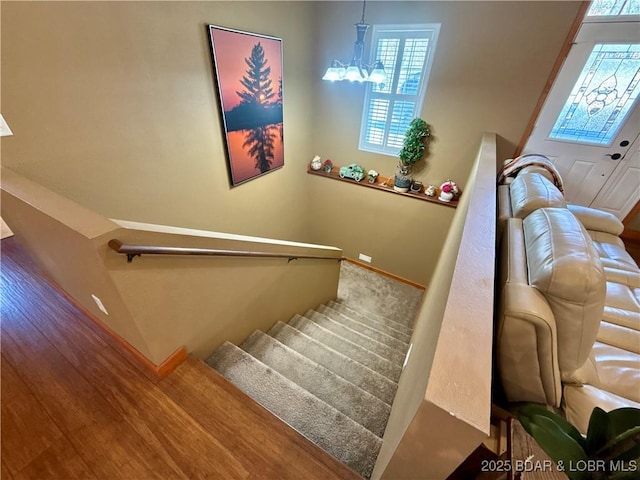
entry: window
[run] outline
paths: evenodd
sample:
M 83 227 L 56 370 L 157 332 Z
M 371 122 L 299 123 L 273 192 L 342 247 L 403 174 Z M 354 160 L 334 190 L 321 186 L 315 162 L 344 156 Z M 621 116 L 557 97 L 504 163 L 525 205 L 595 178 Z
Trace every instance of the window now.
M 640 0 L 593 0 L 586 16 L 614 16 L 635 15 L 640 14 Z
M 551 139 L 603 145 L 610 145 L 640 96 L 640 44 L 596 44 L 583 69 L 569 97 L 557 118 L 549 136 Z
M 387 77 L 387 84 L 369 84 L 366 89 L 359 145 L 360 150 L 396 156 L 401 148 L 405 133 L 412 119 L 420 115 L 422 104 L 440 25 L 435 23 L 426 25 L 382 25 L 374 26 L 372 44 L 375 55 L 371 55 L 371 60 L 379 60 L 383 63 Z

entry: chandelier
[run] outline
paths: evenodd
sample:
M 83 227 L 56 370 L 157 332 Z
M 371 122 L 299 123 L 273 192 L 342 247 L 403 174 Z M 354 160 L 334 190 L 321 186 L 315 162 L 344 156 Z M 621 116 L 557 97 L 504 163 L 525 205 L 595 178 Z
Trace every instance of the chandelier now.
M 364 43 L 364 39 L 370 25 L 365 22 L 365 13 L 366 1 L 363 1 L 362 16 L 360 22 L 355 24 L 357 37 L 354 46 L 354 53 L 351 62 L 347 64 L 334 59 L 322 78 L 324 80 L 334 81 L 343 80 L 361 82 L 386 83 L 386 75 L 383 64 L 380 60 L 376 60 L 373 64 L 368 64 L 363 61 Z

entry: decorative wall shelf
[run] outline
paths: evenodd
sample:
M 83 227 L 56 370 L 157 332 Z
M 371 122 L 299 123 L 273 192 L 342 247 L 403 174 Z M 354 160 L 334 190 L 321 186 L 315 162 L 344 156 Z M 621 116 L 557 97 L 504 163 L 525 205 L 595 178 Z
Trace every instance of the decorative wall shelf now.
M 445 206 L 447 207 L 456 208 L 458 204 L 458 200 L 453 200 L 449 202 L 445 202 L 438 200 L 440 189 L 438 188 L 434 197 L 425 196 L 425 185 L 422 186 L 420 192 L 415 193 L 411 192 L 404 193 L 393 190 L 393 177 L 378 176 L 375 183 L 369 183 L 367 174 L 360 182 L 351 179 L 339 177 L 339 167 L 335 167 L 329 172 L 325 172 L 324 169 L 318 170 L 314 170 L 308 167 L 307 173 L 344 182 L 375 189 L 395 194 Z

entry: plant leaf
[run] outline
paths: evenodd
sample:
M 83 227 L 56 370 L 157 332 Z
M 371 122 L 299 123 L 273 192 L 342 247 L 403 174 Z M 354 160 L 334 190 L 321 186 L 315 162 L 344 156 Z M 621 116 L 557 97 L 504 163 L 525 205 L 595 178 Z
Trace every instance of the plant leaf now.
M 608 412 L 609 422 L 609 440 L 635 427 L 640 426 L 640 409 L 631 407 L 625 407 L 617 409 Z
M 559 428 L 560 428 L 577 442 L 579 443 L 582 448 L 586 451 L 586 440 L 578 430 L 563 417 L 556 413 L 550 411 L 544 406 L 540 404 L 529 403 L 517 408 L 516 413 L 519 419 L 523 416 L 533 417 L 538 416 L 544 416 L 549 418 L 557 424 Z
M 561 429 L 552 419 L 545 416 L 539 416 L 535 417 L 528 417 L 530 432 L 533 437 L 542 449 L 558 464 L 562 463 L 565 467 L 571 464 L 578 465 L 578 462 L 585 462 L 589 459 L 586 454 L 578 442 Z M 577 470 L 570 470 L 565 472 L 571 480 L 586 480 L 588 472 Z
M 606 445 L 609 439 L 608 437 L 609 425 L 609 416 L 604 410 L 598 407 L 595 407 L 591 414 L 588 426 L 586 442 L 586 451 L 588 455 L 592 455 Z
M 640 456 L 640 426 L 637 426 L 626 431 L 611 440 L 598 451 L 594 454 L 599 458 L 606 460 L 619 461 L 628 461 Z

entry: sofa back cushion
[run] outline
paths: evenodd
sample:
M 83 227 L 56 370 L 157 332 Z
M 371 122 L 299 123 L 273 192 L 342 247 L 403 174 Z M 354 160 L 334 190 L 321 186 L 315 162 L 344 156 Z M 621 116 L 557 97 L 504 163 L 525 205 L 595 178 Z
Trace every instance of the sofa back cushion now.
M 567 205 L 563 195 L 557 187 L 544 176 L 539 173 L 532 172 L 526 173 L 521 172 L 510 185 L 510 196 L 512 212 L 513 217 L 523 219 L 527 217 L 530 213 L 540 208 L 551 207 L 566 208 Z
M 543 294 L 549 305 L 555 318 L 558 340 L 558 362 L 562 376 L 567 377 L 584 364 L 593 346 L 603 314 L 606 295 L 606 281 L 603 268 L 598 253 L 585 229 L 572 213 L 565 208 L 541 208 L 530 214 L 523 222 L 528 271 L 529 283 Z

